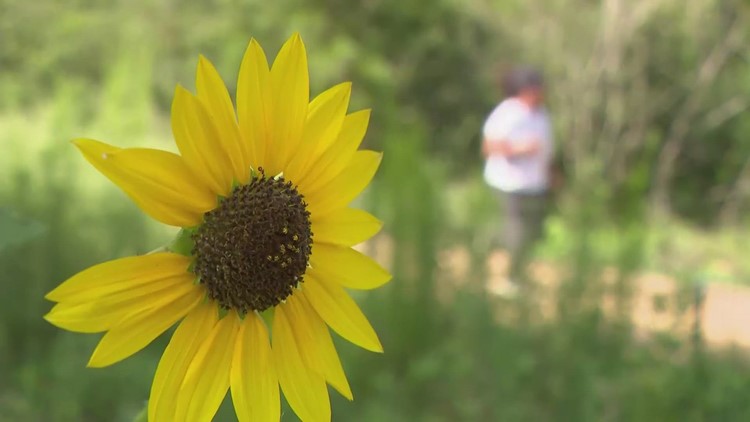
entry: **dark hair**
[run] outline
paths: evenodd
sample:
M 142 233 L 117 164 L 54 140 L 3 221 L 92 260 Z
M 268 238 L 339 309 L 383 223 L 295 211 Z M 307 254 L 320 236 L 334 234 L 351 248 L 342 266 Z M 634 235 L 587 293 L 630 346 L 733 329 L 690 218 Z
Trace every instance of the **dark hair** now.
M 542 88 L 544 85 L 544 81 L 541 72 L 534 68 L 530 67 L 520 67 L 512 70 L 506 75 L 505 82 L 505 94 L 509 97 L 518 95 L 523 90 L 531 88 Z

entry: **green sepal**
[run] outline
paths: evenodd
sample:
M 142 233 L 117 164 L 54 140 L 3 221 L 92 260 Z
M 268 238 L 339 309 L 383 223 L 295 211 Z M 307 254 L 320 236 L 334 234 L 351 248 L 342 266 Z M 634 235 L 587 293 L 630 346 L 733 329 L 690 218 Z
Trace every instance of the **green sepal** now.
M 188 267 L 188 271 L 195 274 L 195 269 L 196 261 L 192 259 Z M 195 283 L 195 284 L 199 284 L 200 280 L 200 276 L 196 274 Z
M 229 313 L 229 309 L 222 307 L 224 306 L 219 306 L 218 309 L 219 319 L 223 319 Z
M 192 239 L 192 236 L 195 230 L 193 229 L 184 228 L 179 231 L 177 235 L 167 249 L 173 252 L 186 256 L 192 256 L 192 252 L 194 247 L 194 243 Z
M 133 420 L 133 422 L 148 422 L 148 401 L 146 401 L 141 411 L 137 414 Z
M 263 319 L 266 324 L 268 331 L 270 332 L 273 325 L 274 313 L 275 307 L 271 307 L 261 312 L 259 312 L 260 315 Z

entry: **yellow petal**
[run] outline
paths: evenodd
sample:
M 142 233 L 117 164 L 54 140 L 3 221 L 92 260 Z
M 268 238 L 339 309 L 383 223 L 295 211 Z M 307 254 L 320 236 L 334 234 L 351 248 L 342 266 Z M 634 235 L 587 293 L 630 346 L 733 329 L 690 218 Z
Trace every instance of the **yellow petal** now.
M 178 148 L 187 166 L 207 184 L 216 195 L 227 196 L 231 188 L 234 175 L 230 152 L 226 150 L 228 141 L 224 142 L 209 112 L 200 100 L 178 84 L 175 90 L 171 114 L 171 120 L 173 135 Z
M 129 315 L 107 332 L 96 347 L 88 364 L 89 367 L 102 367 L 110 365 L 128 357 L 137 352 L 147 345 L 195 307 L 203 298 L 205 294 L 204 289 L 198 286 L 194 286 L 187 294 L 183 293 L 167 304 Z
M 280 417 L 280 399 L 278 379 L 273 360 L 268 331 L 260 316 L 252 312 L 247 314 L 241 325 L 234 352 L 230 376 L 231 392 L 235 410 L 240 422 L 269 421 L 278 421 Z
M 346 116 L 336 141 L 328 148 L 308 167 L 308 171 L 296 181 L 302 193 L 313 192 L 328 183 L 343 171 L 350 162 L 363 139 L 367 129 L 371 110 L 362 110 Z
M 173 335 L 161 358 L 155 374 L 148 403 L 148 420 L 153 421 L 168 421 L 175 420 L 175 413 L 177 397 L 189 365 L 193 359 L 203 341 L 208 337 L 218 318 L 218 314 L 216 304 L 210 301 L 198 305 L 180 324 Z
M 312 231 L 314 234 L 315 242 L 333 244 L 344 246 L 352 246 L 360 243 L 368 239 L 377 233 L 382 228 L 382 222 L 370 214 L 362 210 L 350 208 L 341 208 L 321 218 L 312 221 Z
M 216 206 L 216 195 L 198 179 L 179 156 L 168 152 L 148 149 L 120 149 L 91 139 L 78 139 L 73 142 L 93 166 L 117 185 L 145 212 L 157 220 L 169 225 L 185 227 L 194 226 L 201 222 L 203 214 Z
M 249 164 L 257 169 L 265 163 L 266 146 L 273 131 L 272 120 L 273 102 L 270 79 L 270 72 L 267 60 L 262 48 L 255 39 L 251 39 L 242 61 L 239 73 L 236 96 L 239 128 L 247 148 Z
M 370 351 L 383 353 L 382 346 L 375 332 L 365 316 L 361 311 L 359 307 L 340 285 L 326 280 L 316 278 L 311 274 L 306 274 L 304 285 L 304 293 L 312 306 L 321 318 L 335 331 L 344 338 L 357 345 Z
M 139 256 L 129 257 L 113 260 L 96 265 L 78 273 L 70 278 L 47 294 L 45 298 L 56 302 L 65 301 L 83 302 L 116 293 L 158 280 L 187 274 L 190 258 L 177 254 L 165 252 Z
M 157 307 L 163 306 L 173 300 L 176 295 L 184 294 L 195 288 L 193 281 L 194 277 L 185 272 L 183 274 L 172 278 L 160 279 L 147 283 L 142 284 L 85 302 L 67 301 L 57 304 L 44 318 L 49 322 L 58 327 L 73 331 L 91 333 L 105 331 L 116 325 L 127 316 L 139 313 Z
M 280 384 L 285 397 L 292 409 L 301 420 L 307 422 L 330 421 L 331 415 L 329 396 L 324 377 L 312 370 L 308 369 L 301 357 L 301 352 L 305 345 L 298 344 L 288 317 L 283 307 L 277 305 L 275 309 L 272 336 L 274 359 Z
M 283 308 L 284 313 L 291 327 L 303 361 L 307 368 L 318 372 L 319 374 L 324 375 L 322 369 L 323 363 L 320 356 L 315 349 L 316 340 L 313 326 L 313 319 L 308 317 L 306 310 L 301 302 L 303 298 L 296 289 L 293 294 L 288 297 L 284 303 L 280 304 L 277 308 Z
M 324 367 L 324 375 L 327 382 L 343 396 L 351 402 L 354 398 L 339 357 L 327 326 L 320 320 L 314 324 L 317 330 L 318 348 L 318 352 L 323 357 Z
M 314 341 L 302 349 L 302 354 L 316 354 L 316 367 L 312 368 L 322 375 L 337 391 L 349 400 L 353 400 L 353 396 L 345 374 L 328 329 L 324 322 L 310 304 L 301 289 L 294 295 L 302 314 L 297 318 L 303 318 L 308 324 L 302 324 L 290 317 L 291 323 L 300 344 L 304 344 L 298 333 L 303 329 L 309 329 Z
M 90 303 L 79 303 L 73 304 L 61 303 L 54 306 L 50 312 L 43 317 L 47 321 L 57 327 L 71 331 L 85 333 L 95 333 L 105 331 L 109 329 L 120 321 L 120 320 L 134 309 L 129 306 L 127 307 L 109 308 L 103 313 L 97 308 Z
M 219 134 L 218 141 L 231 160 L 231 165 L 235 179 L 241 183 L 247 183 L 249 176 L 250 165 L 248 161 L 248 146 L 242 141 L 237 120 L 231 98 L 224 83 L 219 74 L 211 62 L 201 55 L 199 59 L 196 82 L 197 96 L 206 107 L 212 117 Z
M 227 315 L 218 322 L 198 350 L 189 366 L 182 386 L 178 395 L 175 421 L 211 421 L 224 398 L 229 387 L 229 377 L 236 338 L 240 323 L 238 316 L 234 311 L 230 311 Z
M 273 105 L 273 131 L 263 167 L 268 175 L 275 175 L 284 171 L 301 140 L 304 127 L 309 100 L 309 85 L 307 59 L 304 45 L 299 34 L 294 34 L 282 47 L 273 63 L 271 70 L 271 83 L 274 100 Z
M 328 148 L 335 142 L 342 127 L 345 117 L 351 92 L 351 83 L 346 82 L 335 86 L 318 95 L 309 105 L 302 141 L 293 155 L 289 164 L 284 172 L 286 178 L 293 181 L 302 180 L 309 166 Z
M 358 289 L 373 289 L 381 286 L 390 280 L 391 275 L 373 260 L 357 251 L 350 248 L 323 244 L 315 244 L 311 256 L 311 267 L 307 270 L 316 278 L 335 282 L 349 288 Z
M 319 219 L 336 210 L 346 206 L 363 191 L 375 174 L 382 158 L 382 153 L 371 151 L 357 151 L 347 168 L 333 180 L 316 191 L 302 192 L 309 204 L 309 210 L 314 219 Z

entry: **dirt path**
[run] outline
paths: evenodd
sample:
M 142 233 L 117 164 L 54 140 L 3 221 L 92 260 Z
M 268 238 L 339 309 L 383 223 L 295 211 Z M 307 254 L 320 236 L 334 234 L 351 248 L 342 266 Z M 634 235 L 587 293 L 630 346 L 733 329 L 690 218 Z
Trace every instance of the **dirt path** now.
M 747 287 L 717 283 L 708 285 L 707 298 L 703 315 L 701 319 L 706 339 L 710 344 L 725 345 L 735 344 L 750 349 L 750 291 Z
M 710 346 L 720 348 L 736 346 L 750 350 L 750 287 L 719 282 L 709 282 L 703 288 L 703 299 L 701 311 L 696 313 L 694 288 L 663 274 L 646 272 L 629 281 L 633 293 L 630 311 L 631 319 L 639 335 L 646 336 L 658 333 L 669 333 L 687 336 L 693 331 L 697 317 L 703 338 Z M 440 252 L 438 259 L 438 273 L 452 282 L 454 288 L 469 288 L 472 260 L 469 251 L 462 245 Z M 542 285 L 540 311 L 551 316 L 556 288 L 561 282 L 561 269 L 545 262 L 535 262 L 531 268 L 532 277 Z M 503 251 L 497 251 L 490 254 L 487 263 L 488 278 L 484 287 L 491 293 L 495 285 L 504 281 L 509 259 Z M 380 235 L 370 251 L 379 262 L 387 268 L 391 268 L 393 247 L 391 238 Z M 613 295 L 605 295 L 602 307 L 605 312 L 612 311 L 614 304 Z M 606 282 L 616 279 L 616 271 L 612 269 L 601 275 Z M 439 289 L 438 295 L 447 299 L 452 289 Z
M 644 335 L 665 332 L 687 335 L 692 331 L 697 317 L 701 328 L 704 340 L 710 345 L 716 347 L 726 347 L 737 346 L 750 349 L 750 287 L 709 281 L 703 288 L 703 299 L 701 311 L 696 313 L 695 300 L 696 291 L 693 287 L 684 285 L 665 275 L 656 273 L 644 273 L 632 280 L 633 297 L 630 312 L 633 323 L 640 334 Z M 457 248 L 441 254 L 441 261 L 454 280 L 460 280 L 462 274 L 468 274 L 469 254 L 465 249 Z M 542 284 L 543 291 L 554 292 L 561 279 L 560 271 L 549 264 L 535 263 L 531 267 L 532 277 Z M 485 287 L 491 292 L 498 283 L 503 283 L 508 261 L 507 255 L 502 252 L 495 252 L 490 255 L 488 262 L 488 279 Z M 612 298 L 605 295 L 603 306 L 605 312 L 613 307 Z M 551 294 L 541 300 L 551 306 L 540 306 L 543 313 L 545 308 L 552 309 L 551 305 L 553 298 Z M 606 281 L 615 279 L 614 269 L 602 275 Z

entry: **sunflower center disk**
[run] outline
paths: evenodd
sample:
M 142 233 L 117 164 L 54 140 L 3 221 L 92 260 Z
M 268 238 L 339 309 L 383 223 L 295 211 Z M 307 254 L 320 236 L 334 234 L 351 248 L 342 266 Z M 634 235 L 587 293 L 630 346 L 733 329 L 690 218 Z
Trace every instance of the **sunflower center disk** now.
M 195 261 L 193 270 L 199 277 L 201 283 L 206 286 L 209 296 L 225 308 L 234 309 L 243 314 L 249 311 L 263 311 L 278 304 L 291 294 L 294 287 L 301 282 L 307 266 L 312 244 L 310 216 L 303 198 L 292 184 L 284 181 L 283 177 L 267 178 L 262 173 L 247 184 L 236 187 L 229 196 L 223 199 L 217 208 L 205 214 L 204 222 L 193 235 Z

